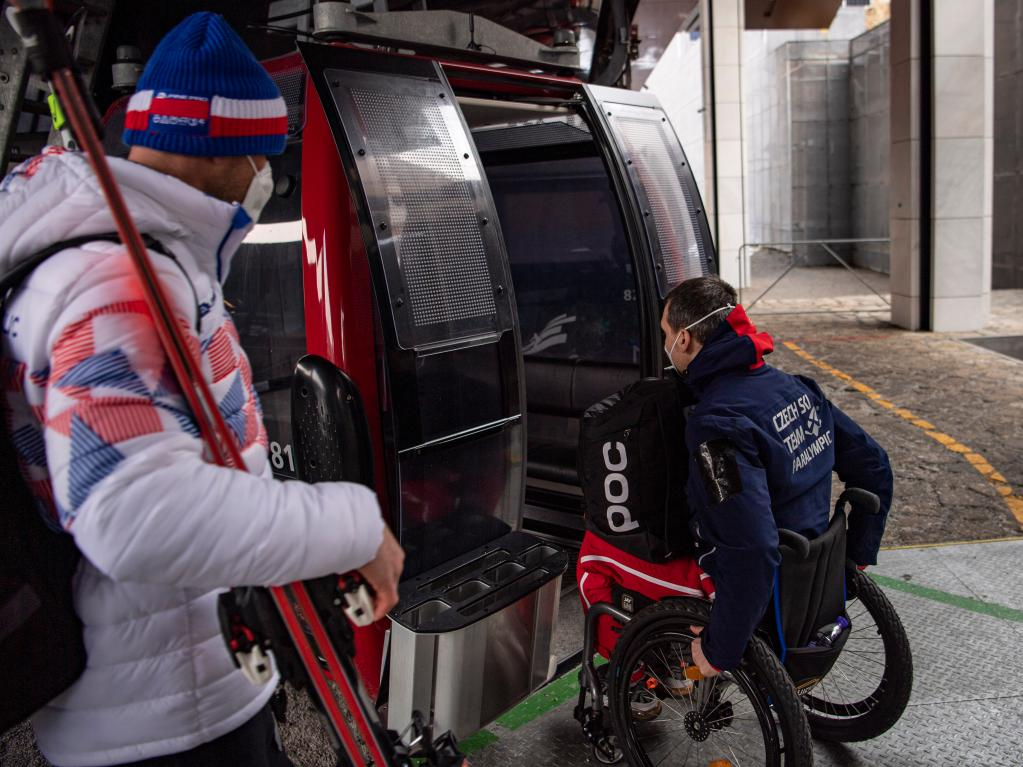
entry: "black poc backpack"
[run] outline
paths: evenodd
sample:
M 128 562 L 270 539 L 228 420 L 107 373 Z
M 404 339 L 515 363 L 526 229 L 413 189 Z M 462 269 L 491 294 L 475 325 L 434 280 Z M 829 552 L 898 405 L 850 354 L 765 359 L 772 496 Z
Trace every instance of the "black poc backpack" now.
M 81 555 L 70 535 L 52 530 L 45 524 L 20 471 L 5 416 L 0 415 L 0 587 L 0 679 L 3 683 L 0 698 L 0 734 L 28 717 L 70 686 L 85 669 L 86 657 L 81 624 L 73 606 L 72 583 Z M 81 237 L 60 242 L 36 254 L 0 280 L 0 320 L 4 316 L 7 299 L 37 265 L 59 251 L 97 241 L 119 242 L 117 234 L 101 234 Z M 145 241 L 148 248 L 169 255 L 158 242 L 147 236 Z
M 581 420 L 578 460 L 588 529 L 617 548 L 646 561 L 662 562 L 694 552 L 688 526 L 689 516 L 685 493 L 688 470 L 688 457 L 684 439 L 685 424 L 684 407 L 691 402 L 676 377 L 665 379 L 642 379 L 589 408 Z

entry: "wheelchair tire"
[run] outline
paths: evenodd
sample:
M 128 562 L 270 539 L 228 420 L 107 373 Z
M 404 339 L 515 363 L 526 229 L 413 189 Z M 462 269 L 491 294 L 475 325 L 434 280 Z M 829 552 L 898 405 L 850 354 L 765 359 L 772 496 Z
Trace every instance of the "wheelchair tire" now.
M 803 767 L 813 764 L 812 743 L 804 712 L 792 683 L 779 661 L 762 639 L 752 638 L 739 668 L 710 679 L 698 680 L 684 695 L 677 692 L 680 676 L 673 666 L 691 663 L 687 648 L 693 637 L 690 626 L 707 625 L 711 607 L 701 600 L 681 598 L 663 601 L 645 608 L 626 625 L 612 655 L 608 707 L 617 741 L 631 767 L 652 767 L 663 763 L 672 765 L 763 764 L 775 767 Z M 661 679 L 660 673 L 674 672 L 673 694 Z M 653 693 L 659 701 L 657 712 L 649 718 Z M 633 709 L 634 705 L 646 705 L 645 712 Z M 647 697 L 638 703 L 637 694 Z
M 839 742 L 855 742 L 875 738 L 890 729 L 901 716 L 909 701 L 913 680 L 912 655 L 908 638 L 900 619 L 884 593 L 869 577 L 855 570 L 850 583 L 847 608 L 851 621 L 851 633 L 835 665 L 819 685 L 801 695 L 812 735 L 819 740 Z M 840 702 L 825 698 L 829 688 L 844 699 Z

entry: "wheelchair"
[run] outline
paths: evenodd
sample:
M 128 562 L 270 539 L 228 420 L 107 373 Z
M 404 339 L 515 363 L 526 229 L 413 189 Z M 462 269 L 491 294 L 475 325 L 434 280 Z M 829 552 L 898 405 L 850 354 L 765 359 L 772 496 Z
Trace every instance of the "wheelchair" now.
M 883 592 L 845 557 L 847 505 L 864 513 L 878 513 L 879 499 L 867 491 L 851 488 L 841 494 L 826 532 L 811 541 L 793 531 L 779 530 L 780 565 L 766 616 L 747 647 L 739 668 L 704 679 L 692 660 L 693 629 L 709 622 L 710 602 L 683 597 L 655 602 L 631 591 L 615 595 L 616 604 L 595 603 L 587 615 L 579 700 L 574 712 L 598 762 L 612 764 L 625 760 L 633 767 L 652 767 L 663 764 L 726 767 L 761 764 L 782 767 L 800 767 L 813 764 L 811 736 L 819 740 L 849 742 L 874 738 L 892 727 L 906 709 L 912 686 L 912 655 L 904 627 Z M 624 626 L 607 667 L 597 669 L 593 660 L 597 621 L 606 614 Z M 826 641 L 817 637 L 822 627 L 831 627 Z

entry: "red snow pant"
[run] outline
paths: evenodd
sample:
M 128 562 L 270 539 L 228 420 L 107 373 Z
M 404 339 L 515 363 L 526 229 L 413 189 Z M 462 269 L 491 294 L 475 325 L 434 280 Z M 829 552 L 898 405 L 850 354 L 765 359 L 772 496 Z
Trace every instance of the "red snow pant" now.
M 692 557 L 684 557 L 663 563 L 651 563 L 626 553 L 591 532 L 586 532 L 579 555 L 576 575 L 584 611 L 588 611 L 590 606 L 599 602 L 613 602 L 612 587 L 616 584 L 625 590 L 637 593 L 650 600 L 657 601 L 670 597 L 689 596 L 713 599 L 714 587 L 709 575 L 703 572 Z M 606 658 L 610 658 L 622 626 L 609 616 L 602 616 L 597 623 L 596 650 Z

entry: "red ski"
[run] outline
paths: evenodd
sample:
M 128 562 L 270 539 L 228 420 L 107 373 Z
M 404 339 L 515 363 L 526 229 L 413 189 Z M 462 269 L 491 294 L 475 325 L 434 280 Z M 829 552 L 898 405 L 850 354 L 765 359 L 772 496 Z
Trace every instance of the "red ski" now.
M 308 690 L 325 718 L 336 750 L 357 767 L 404 767 L 416 759 L 438 767 L 452 767 L 465 763 L 451 734 L 434 739 L 429 725 L 415 715 L 408 728 L 414 748 L 405 747 L 398 735 L 386 731 L 364 693 L 352 662 L 354 644 L 349 618 L 361 623 L 371 616 L 368 589 L 356 573 L 270 588 L 235 588 L 220 607 L 228 643 L 245 674 L 257 682 L 273 674 L 267 650 L 274 651 L 284 678 Z M 48 2 L 37 0 L 11 0 L 15 10 L 12 21 L 24 43 L 36 73 L 51 82 L 77 140 L 90 161 L 140 281 L 158 336 L 195 418 L 212 463 L 245 471 L 243 460 L 202 374 L 198 360 L 191 354 L 172 313 L 169 302 L 150 262 L 142 237 L 130 215 L 108 165 L 99 138 L 97 113 L 76 71 L 62 31 Z

